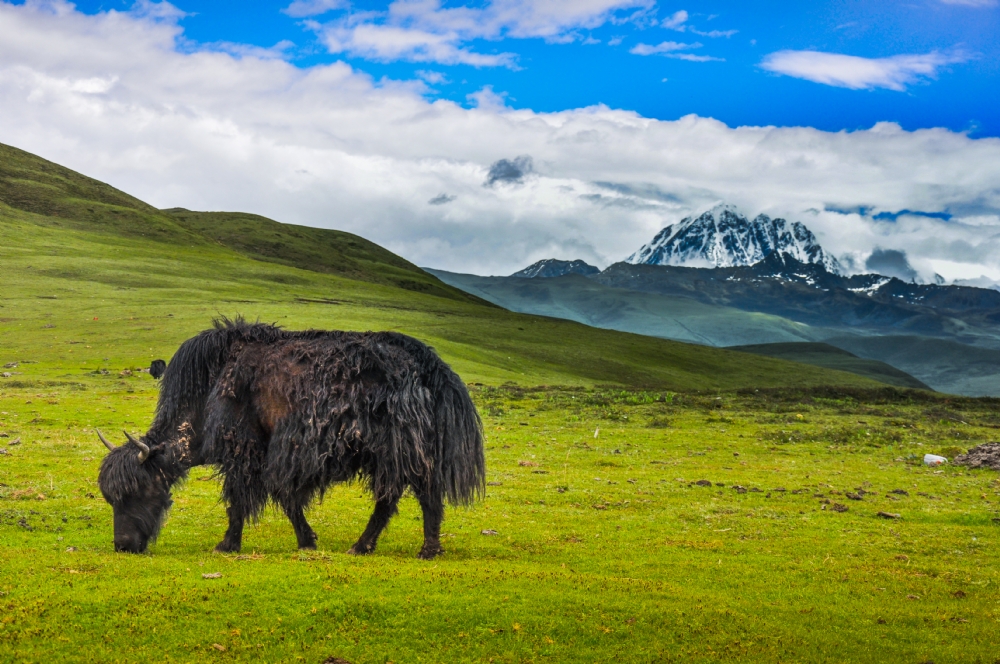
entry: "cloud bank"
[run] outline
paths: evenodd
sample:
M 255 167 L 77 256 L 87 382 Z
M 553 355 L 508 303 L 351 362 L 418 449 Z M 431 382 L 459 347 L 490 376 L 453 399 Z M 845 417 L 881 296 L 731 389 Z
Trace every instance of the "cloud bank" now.
M 902 252 L 917 273 L 967 279 L 1000 277 L 1000 139 L 976 139 L 940 128 L 907 132 L 890 123 L 862 131 L 830 133 L 809 128 L 731 127 L 696 115 L 666 122 L 600 106 L 549 113 L 508 109 L 501 95 L 483 89 L 474 108 L 423 98 L 423 81 L 376 81 L 342 63 L 300 69 L 278 58 L 191 48 L 167 5 L 148 3 L 145 12 L 84 15 L 60 0 L 30 0 L 23 5 L 0 3 L 0 140 L 110 183 L 159 207 L 255 212 L 286 222 L 341 229 L 361 234 L 421 265 L 486 274 L 507 274 L 543 258 L 581 259 L 603 266 L 629 255 L 664 226 L 723 200 L 755 215 L 760 212 L 805 222 L 834 255 L 854 256 L 861 267 L 875 247 Z M 531 155 L 531 175 L 514 184 L 485 185 L 504 159 L 517 166 L 515 155 Z M 947 211 L 950 220 L 924 215 Z M 885 210 L 896 218 L 873 218 Z

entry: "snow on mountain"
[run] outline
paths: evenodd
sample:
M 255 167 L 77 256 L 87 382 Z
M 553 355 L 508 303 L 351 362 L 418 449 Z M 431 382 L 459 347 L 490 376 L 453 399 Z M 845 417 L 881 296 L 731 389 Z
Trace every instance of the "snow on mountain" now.
M 511 275 L 513 277 L 533 278 L 540 277 L 556 277 L 568 274 L 579 274 L 586 275 L 599 273 L 600 269 L 581 260 L 566 261 L 555 259 L 546 259 L 537 262 Z
M 803 224 L 761 214 L 751 221 L 732 205 L 720 205 L 696 217 L 689 217 L 660 231 L 652 240 L 626 259 L 626 263 L 696 267 L 729 267 L 755 264 L 774 252 L 788 255 L 803 263 L 819 264 L 831 273 L 840 274 L 842 269 L 835 258 L 825 253 L 812 232 Z

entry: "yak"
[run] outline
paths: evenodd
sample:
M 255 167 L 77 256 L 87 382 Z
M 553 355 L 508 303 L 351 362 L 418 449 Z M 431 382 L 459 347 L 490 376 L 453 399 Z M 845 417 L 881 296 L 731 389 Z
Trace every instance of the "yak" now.
M 98 482 L 103 496 L 113 508 L 115 550 L 140 554 L 156 539 L 171 501 L 171 490 L 194 466 L 213 465 L 222 480 L 222 495 L 229 526 L 216 552 L 239 552 L 245 522 L 256 520 L 269 501 L 280 507 L 292 523 L 300 549 L 315 549 L 317 537 L 305 518 L 305 509 L 332 484 L 360 480 L 370 491 L 376 503 L 367 527 L 348 553 L 371 554 L 407 488 L 412 490 L 422 509 L 424 541 L 418 557 L 429 560 L 441 552 L 440 529 L 446 499 L 453 504 L 468 504 L 484 491 L 485 469 L 482 422 L 463 381 L 431 348 L 411 337 L 394 332 L 291 331 L 275 326 L 222 317 L 211 328 L 184 342 L 165 369 L 154 419 L 147 433 L 116 447 L 98 431 L 99 439 L 111 450 L 102 461 Z

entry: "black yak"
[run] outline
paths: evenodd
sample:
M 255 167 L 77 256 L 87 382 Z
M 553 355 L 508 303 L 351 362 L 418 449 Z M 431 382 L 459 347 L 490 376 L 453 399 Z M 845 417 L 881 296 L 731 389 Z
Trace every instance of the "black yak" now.
M 152 362 L 150 367 L 148 371 L 151 376 L 155 379 L 161 378 L 164 373 L 166 369 L 166 363 L 161 359 L 157 359 Z
M 468 504 L 484 489 L 485 465 L 481 421 L 463 382 L 428 346 L 408 336 L 390 332 L 288 331 L 272 326 L 222 318 L 214 326 L 182 344 L 164 372 L 155 418 L 147 434 L 116 448 L 100 435 L 111 451 L 102 462 L 98 486 L 114 511 L 114 543 L 117 551 L 142 552 L 157 535 L 171 500 L 171 487 L 183 479 L 192 466 L 213 464 L 223 479 L 222 497 L 227 507 L 229 527 L 216 552 L 234 552 L 240 550 L 244 523 L 259 516 L 269 499 L 282 508 L 293 525 L 300 549 L 315 548 L 316 535 L 305 519 L 304 509 L 331 484 L 360 478 L 375 497 L 375 507 L 366 529 L 348 553 L 370 554 L 407 488 L 411 488 L 423 511 L 424 543 L 418 557 L 430 560 L 441 551 L 439 536 L 445 498 L 454 504 Z

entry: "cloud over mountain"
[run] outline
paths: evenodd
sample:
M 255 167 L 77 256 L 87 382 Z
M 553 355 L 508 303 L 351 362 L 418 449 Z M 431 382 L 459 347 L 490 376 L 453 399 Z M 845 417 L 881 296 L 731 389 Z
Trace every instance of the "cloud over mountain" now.
M 602 266 L 622 259 L 664 227 L 722 200 L 774 217 L 802 220 L 831 255 L 856 254 L 860 265 L 876 246 L 903 252 L 916 272 L 953 278 L 1000 278 L 1000 143 L 938 128 L 908 132 L 889 122 L 853 132 L 826 132 L 804 127 L 733 127 L 694 115 L 664 122 L 601 106 L 546 113 L 506 108 L 502 96 L 483 89 L 470 109 L 446 100 L 427 101 L 423 81 L 375 80 L 342 62 L 303 68 L 262 54 L 193 47 L 185 38 L 170 5 L 147 2 L 145 13 L 105 12 L 86 16 L 62 0 L 32 0 L 20 6 L 0 1 L 0 139 L 110 183 L 159 206 L 254 211 L 283 221 L 355 231 L 418 263 L 454 270 L 504 274 L 551 255 L 577 257 Z M 882 211 L 949 212 L 950 219 L 901 214 L 893 220 L 873 218 Z M 531 155 L 534 175 L 508 156 L 500 168 L 500 155 Z M 455 198 L 447 204 L 428 204 L 443 192 Z
M 511 160 L 505 159 L 501 159 L 493 163 L 490 167 L 485 181 L 483 186 L 494 186 L 497 182 L 517 184 L 523 183 L 524 177 L 533 172 L 533 159 L 528 155 L 523 155 Z

